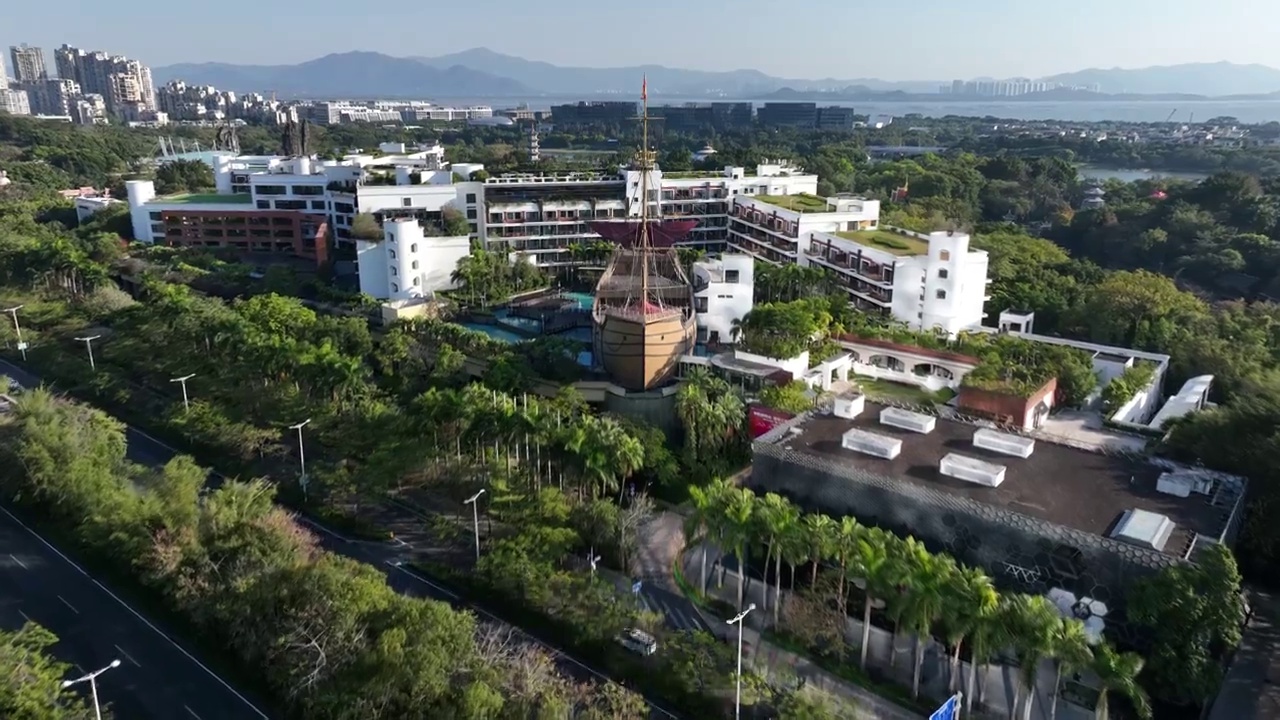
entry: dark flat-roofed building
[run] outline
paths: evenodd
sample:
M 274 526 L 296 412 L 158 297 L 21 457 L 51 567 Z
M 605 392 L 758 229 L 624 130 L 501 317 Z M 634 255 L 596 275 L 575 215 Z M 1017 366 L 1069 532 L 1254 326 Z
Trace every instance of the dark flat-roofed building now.
M 1106 454 L 948 418 L 917 415 L 922 432 L 885 424 L 880 418 L 885 406 L 867 402 L 855 418 L 816 413 L 798 418 L 757 439 L 750 486 L 790 496 L 808 509 L 836 515 L 849 514 L 864 522 L 917 538 L 963 562 L 985 568 L 1005 586 L 1041 594 L 1058 587 L 1122 607 L 1124 592 L 1136 579 L 1195 556 L 1196 548 L 1210 542 L 1233 542 L 1239 524 L 1245 483 L 1242 478 L 1190 468 L 1136 454 Z M 943 465 L 959 461 L 962 470 L 942 472 Z M 1003 453 L 986 449 L 1004 444 Z M 974 446 L 978 430 L 983 447 Z M 971 470 L 974 476 L 957 480 Z

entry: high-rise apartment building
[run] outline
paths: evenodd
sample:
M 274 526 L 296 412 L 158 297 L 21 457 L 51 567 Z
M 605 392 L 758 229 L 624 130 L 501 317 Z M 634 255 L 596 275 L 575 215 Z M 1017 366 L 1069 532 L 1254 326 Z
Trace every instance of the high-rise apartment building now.
M 48 78 L 43 50 L 38 47 L 33 47 L 23 44 L 10 47 L 10 55 L 12 62 L 14 81 L 21 85 L 28 85 L 42 82 Z
M 109 111 L 117 113 L 133 113 L 139 111 L 153 111 L 155 107 L 155 94 L 150 68 L 139 62 L 123 56 L 114 56 L 102 51 L 89 51 L 64 45 L 55 51 L 55 64 L 60 78 L 77 81 L 83 93 L 102 95 Z
M 79 85 L 73 80 L 57 78 L 51 78 L 39 83 L 32 84 L 27 87 L 32 113 L 40 115 L 63 116 L 71 116 L 81 93 Z
M 28 96 L 26 90 L 14 89 L 0 89 L 0 112 L 16 115 L 27 115 L 31 114 Z

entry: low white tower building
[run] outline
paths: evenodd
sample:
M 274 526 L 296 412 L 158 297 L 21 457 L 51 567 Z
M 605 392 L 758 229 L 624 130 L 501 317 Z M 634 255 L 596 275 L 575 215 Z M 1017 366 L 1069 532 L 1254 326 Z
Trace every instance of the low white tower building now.
M 361 292 L 381 300 L 403 300 L 428 296 L 432 293 L 454 288 L 451 276 L 459 260 L 470 253 L 470 239 L 467 235 L 448 237 L 427 236 L 416 219 L 388 220 L 384 225 L 384 239 L 378 242 L 357 241 L 357 260 Z

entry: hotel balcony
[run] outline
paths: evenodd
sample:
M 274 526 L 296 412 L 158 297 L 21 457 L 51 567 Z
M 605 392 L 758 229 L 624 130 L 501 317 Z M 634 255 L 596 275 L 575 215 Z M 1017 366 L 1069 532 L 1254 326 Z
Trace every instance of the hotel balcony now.
M 887 288 L 892 288 L 894 277 L 894 265 L 885 263 L 880 263 L 862 256 L 858 253 L 848 253 L 832 249 L 828 250 L 825 245 L 814 243 L 804 252 L 818 264 L 832 269 L 841 275 L 848 275 L 856 277 L 860 280 Z

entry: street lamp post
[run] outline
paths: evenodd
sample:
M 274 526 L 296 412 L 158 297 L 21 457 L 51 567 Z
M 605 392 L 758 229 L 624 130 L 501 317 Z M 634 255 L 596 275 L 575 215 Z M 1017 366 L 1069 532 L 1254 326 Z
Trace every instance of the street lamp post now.
M 121 663 L 120 659 L 115 659 L 110 664 L 103 668 L 74 680 L 64 681 L 61 686 L 64 689 L 85 681 L 90 683 L 92 697 L 94 705 L 95 717 L 99 720 L 102 718 L 96 686 L 96 678 L 108 670 L 118 667 Z
M 26 344 L 22 339 L 21 330 L 17 314 L 18 310 L 22 309 L 25 305 L 19 305 L 3 310 L 12 316 L 14 325 L 17 342 L 17 346 L 21 353 L 21 356 L 24 362 L 26 361 Z
M 189 411 L 189 401 L 187 387 L 187 380 L 191 379 L 195 374 L 189 374 L 184 376 L 176 378 L 170 380 L 170 382 L 176 382 L 181 384 L 183 401 L 184 403 L 184 410 Z
M 88 354 L 88 357 L 92 370 L 96 371 L 96 366 L 92 350 L 92 341 L 99 339 L 101 335 L 95 335 L 93 336 L 75 338 L 75 340 L 85 342 Z
M 478 562 L 480 558 L 480 541 L 478 521 L 478 500 L 484 493 L 486 489 L 482 488 L 473 496 L 464 502 L 464 505 L 471 505 L 473 509 L 473 517 L 476 558 Z
M 587 558 L 589 563 L 591 578 L 594 579 L 596 574 L 597 564 L 601 557 L 595 554 L 593 546 L 591 547 Z
M 303 436 L 303 428 L 312 421 L 309 418 L 299 423 L 288 428 L 297 431 L 299 444 L 300 474 L 300 478 L 299 483 L 304 495 L 304 502 L 307 498 L 307 491 L 308 481 L 305 462 L 305 454 Z
M 738 625 L 737 656 L 737 668 L 735 698 L 735 718 L 740 719 L 741 715 L 740 711 L 741 691 L 742 649 L 743 637 L 743 627 L 747 615 L 752 611 L 756 609 L 756 604 L 750 603 L 747 608 L 733 618 L 726 622 L 730 625 Z

